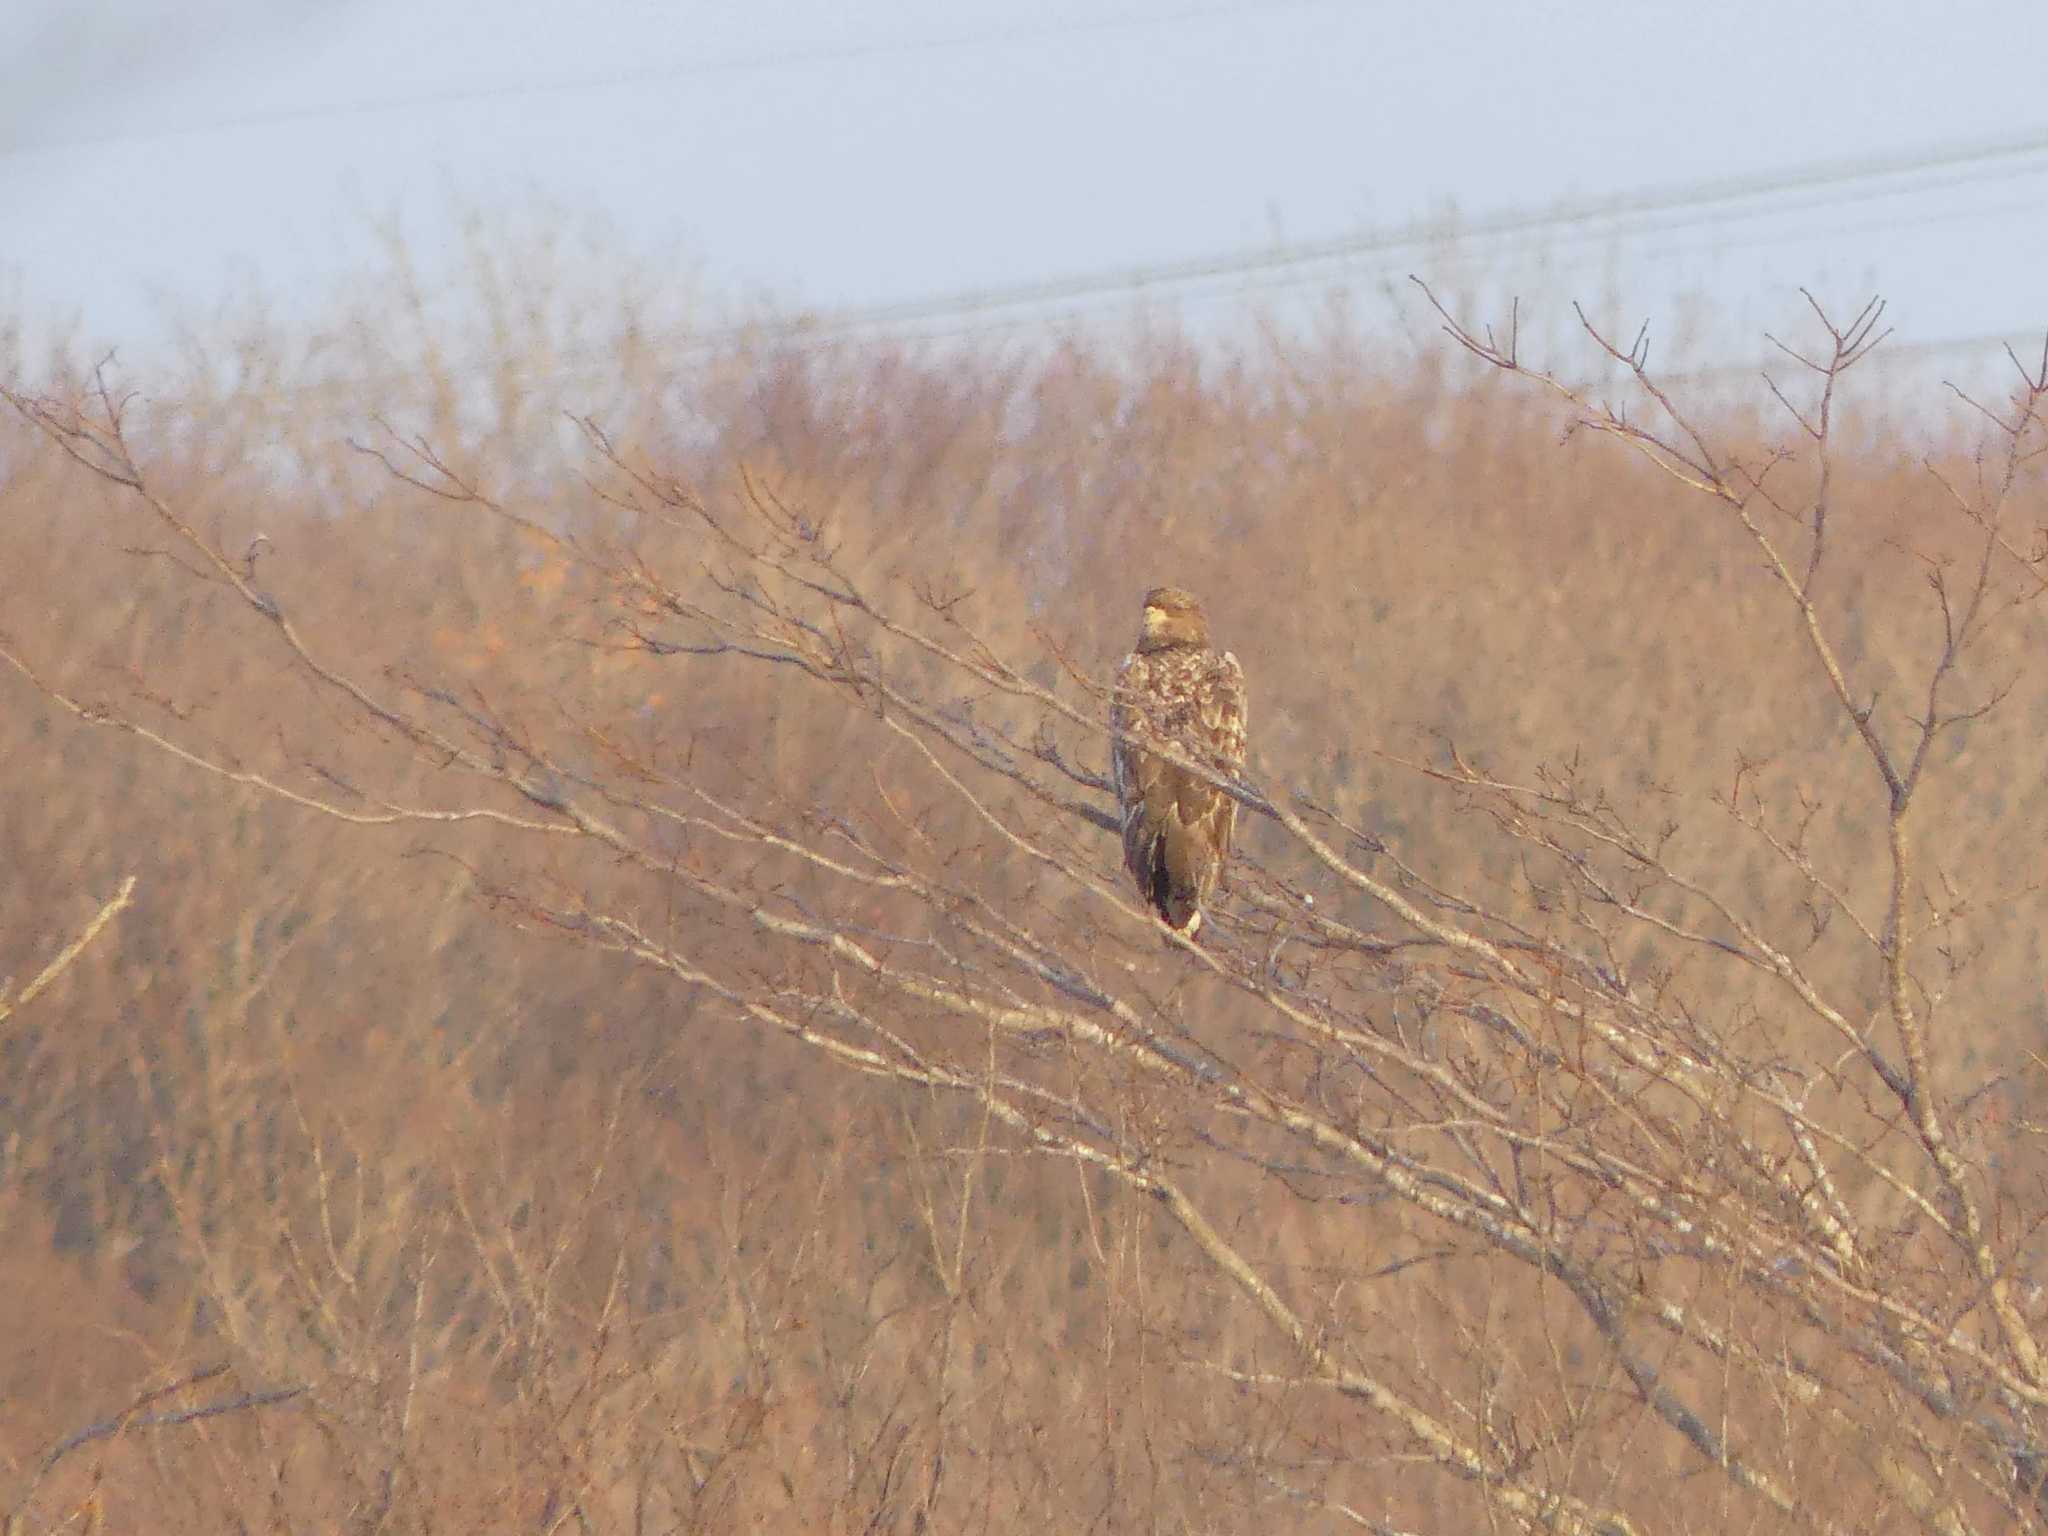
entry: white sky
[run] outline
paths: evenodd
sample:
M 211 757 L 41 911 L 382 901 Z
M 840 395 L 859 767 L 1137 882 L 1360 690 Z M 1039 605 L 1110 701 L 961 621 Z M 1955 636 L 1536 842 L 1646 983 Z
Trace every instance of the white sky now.
M 369 258 L 372 222 L 393 214 L 428 261 L 447 256 L 460 212 L 596 221 L 626 258 L 656 264 L 723 301 L 835 309 L 1327 239 L 1457 209 L 1467 216 L 1970 142 L 2048 136 L 2048 12 L 2033 3 L 1926 6 L 1805 0 L 1532 4 L 1342 0 L 696 0 L 0 0 L 0 306 L 19 308 L 34 336 L 74 326 L 82 340 L 145 352 L 176 315 L 202 313 L 255 284 L 287 315 L 316 307 Z M 1492 282 L 1545 301 L 1611 293 L 1669 333 L 1677 294 L 1703 289 L 1748 345 L 1762 326 L 1797 328 L 1802 283 L 1844 307 L 1881 290 L 1906 343 L 2048 326 L 2048 150 L 1987 164 L 1963 184 L 1813 205 L 1752 219 L 1717 209 L 1631 241 L 1509 246 L 1491 259 Z M 1395 253 L 1381 262 L 1318 268 L 1302 294 L 1350 281 L 1385 318 L 1419 329 L 1411 299 L 1377 297 L 1388 274 L 1459 271 L 1443 253 Z

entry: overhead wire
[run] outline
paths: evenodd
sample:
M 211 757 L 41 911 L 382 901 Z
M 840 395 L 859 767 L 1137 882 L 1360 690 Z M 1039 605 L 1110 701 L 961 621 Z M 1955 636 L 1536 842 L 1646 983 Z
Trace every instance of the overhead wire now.
M 1016 284 L 959 290 L 931 297 L 836 309 L 799 324 L 813 335 L 1029 306 L 1052 305 L 1112 292 L 1134 295 L 1300 269 L 1306 282 L 1328 275 L 1318 269 L 1440 246 L 1466 248 L 1507 237 L 1569 239 L 1627 238 L 1863 202 L 1912 193 L 2048 173 L 2048 133 L 1939 151 L 1805 166 L 1778 173 L 1708 180 L 1537 209 L 1509 209 L 1459 222 L 1420 220 L 1322 241 L 1263 248 Z M 1818 192 L 1830 186 L 1841 190 L 1781 204 L 1749 205 L 1790 192 Z M 1654 220 L 1649 215 L 1684 212 L 1678 219 Z M 1902 176 L 1920 178 L 1905 185 L 1890 185 Z
M 591 75 L 510 81 L 489 85 L 406 92 L 229 114 L 187 123 L 64 135 L 0 146 L 0 161 L 77 149 L 150 142 L 257 127 L 271 127 L 383 113 L 454 107 L 535 97 L 604 93 L 720 76 L 854 62 L 880 58 L 1009 46 L 1071 37 L 1157 29 L 1166 26 L 1319 10 L 1355 9 L 1354 0 L 1236 0 L 1156 12 L 1091 15 L 931 36 L 816 45 L 708 59 L 651 64 Z
M 1533 246 L 1548 249 L 1732 225 L 2048 174 L 2048 130 L 1889 153 L 1817 161 L 1775 171 L 1697 179 L 1539 207 L 1513 207 L 1471 217 L 1412 220 L 1323 240 L 1225 251 L 1188 259 L 1081 272 L 707 328 L 671 341 L 669 349 L 689 356 L 749 342 L 818 348 L 861 337 L 927 340 L 1017 330 L 1155 297 L 1200 305 L 1318 283 L 1338 288 L 1394 273 L 1430 250 L 1478 260 Z M 704 74 L 860 59 L 885 54 L 1011 44 L 1088 33 L 1329 7 L 1343 0 L 1259 0 L 1048 22 L 933 38 L 892 40 L 621 71 L 600 78 L 537 82 L 255 113 L 163 130 L 163 135 L 217 131 L 326 116 L 493 100 L 539 92 L 608 89 Z M 1859 226 L 1882 230 L 1983 215 L 1979 209 L 1933 211 Z M 117 135 L 0 148 L 0 157 L 134 137 Z M 1837 231 L 1817 230 L 1810 234 L 1776 232 L 1721 243 L 1719 248 L 1823 237 Z M 580 372 L 580 358 L 549 370 Z M 480 371 L 502 365 L 486 358 L 473 365 Z

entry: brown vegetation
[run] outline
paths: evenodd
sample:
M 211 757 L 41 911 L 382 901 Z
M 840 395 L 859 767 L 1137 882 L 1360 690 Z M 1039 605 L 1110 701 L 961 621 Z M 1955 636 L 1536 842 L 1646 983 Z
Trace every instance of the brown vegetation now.
M 2048 1208 L 2036 1146 L 2042 689 L 2040 377 L 1922 457 L 1853 407 L 1854 359 L 1873 331 L 1813 319 L 1756 415 L 1689 419 L 1623 347 L 1601 392 L 1552 401 L 1508 340 L 1392 368 L 1337 337 L 1225 358 L 1167 341 L 1120 360 L 1078 345 L 1030 359 L 747 346 L 679 365 L 623 343 L 602 409 L 563 429 L 541 365 L 470 379 L 428 345 L 365 406 L 258 336 L 236 366 L 132 403 L 117 375 L 16 384 L 0 435 L 0 860 L 11 896 L 0 930 L 0 1288 L 0 1504 L 23 1529 L 770 1530 L 1989 1531 L 2048 1527 L 2034 1496 L 2048 1424 L 2036 1234 Z M 1168 937 L 1124 885 L 1106 812 L 1103 680 L 1155 583 L 1198 590 L 1253 689 L 1242 851 L 1199 945 Z

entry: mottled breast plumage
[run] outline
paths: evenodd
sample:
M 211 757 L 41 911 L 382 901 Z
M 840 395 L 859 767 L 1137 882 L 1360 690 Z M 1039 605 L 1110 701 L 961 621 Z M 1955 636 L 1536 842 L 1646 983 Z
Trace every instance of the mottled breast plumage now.
M 1237 808 L 1235 800 L 1210 779 L 1147 749 L 1167 746 L 1216 776 L 1235 777 L 1244 762 L 1247 719 L 1244 676 L 1235 656 L 1194 640 L 1147 644 L 1156 627 L 1148 597 L 1148 626 L 1139 648 L 1126 658 L 1118 672 L 1112 711 L 1112 776 L 1119 804 L 1126 865 L 1146 899 L 1170 926 L 1192 935 L 1201 922 L 1201 906 L 1214 891 L 1230 849 Z M 1206 628 L 1192 599 L 1166 588 L 1166 596 L 1185 601 L 1193 614 L 1190 633 L 1205 636 Z

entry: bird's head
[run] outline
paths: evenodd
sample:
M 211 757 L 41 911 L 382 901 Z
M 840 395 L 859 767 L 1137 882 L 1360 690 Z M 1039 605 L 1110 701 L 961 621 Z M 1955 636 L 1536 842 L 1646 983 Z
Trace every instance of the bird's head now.
M 1182 645 L 1205 645 L 1209 639 L 1207 619 L 1199 600 L 1186 590 L 1174 587 L 1157 587 L 1145 595 L 1139 650 L 1156 650 Z

